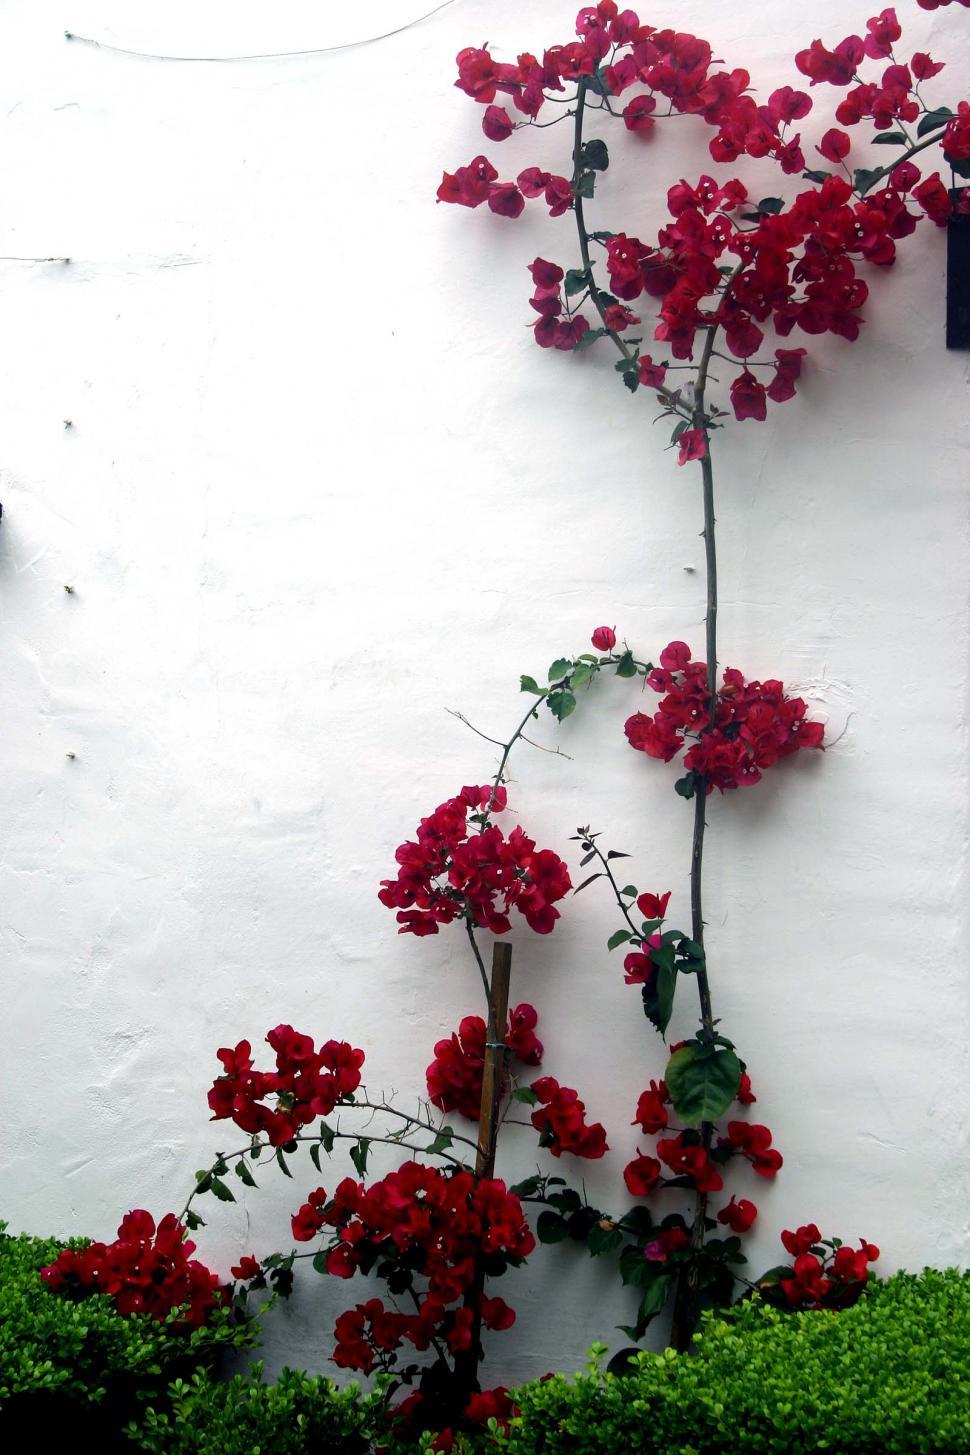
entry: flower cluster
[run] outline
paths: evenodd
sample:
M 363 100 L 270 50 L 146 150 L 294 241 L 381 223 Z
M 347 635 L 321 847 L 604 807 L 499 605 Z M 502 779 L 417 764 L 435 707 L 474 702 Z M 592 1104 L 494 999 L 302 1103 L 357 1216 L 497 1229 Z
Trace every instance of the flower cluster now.
M 157 1225 L 150 1212 L 134 1209 L 123 1218 L 114 1243 L 93 1242 L 83 1249 L 64 1249 L 53 1263 L 41 1270 L 41 1278 L 51 1291 L 78 1297 L 101 1292 L 111 1297 L 118 1311 L 124 1315 L 142 1314 L 163 1322 L 176 1310 L 180 1311 L 178 1325 L 189 1330 L 202 1326 L 212 1310 L 226 1301 L 227 1290 L 220 1285 L 217 1276 L 192 1257 L 196 1244 L 185 1240 L 185 1228 L 173 1213 L 166 1214 Z
M 486 1046 L 486 1023 L 480 1016 L 466 1016 L 449 1038 L 439 1040 L 434 1047 L 434 1059 L 426 1071 L 428 1094 L 432 1103 L 445 1112 L 455 1110 L 470 1120 L 479 1121 Z M 524 1002 L 510 1012 L 504 1039 L 511 1059 L 528 1066 L 540 1066 L 544 1047 L 535 1034 L 538 1017 L 533 1005 Z
M 937 142 L 951 168 L 970 176 L 970 103 L 961 100 L 957 112 L 927 106 L 918 88 L 944 68 L 922 51 L 902 64 L 893 51 L 903 31 L 892 8 L 867 21 L 866 36 L 851 35 L 830 49 L 817 38 L 794 59 L 810 88 L 824 82 L 847 91 L 834 114 L 840 126 L 827 129 L 815 150 L 845 176 L 807 163 L 798 126 L 814 107 L 810 93 L 785 84 L 758 104 L 746 69 L 717 70 L 710 44 L 694 36 L 642 24 L 635 13 L 603 0 L 579 10 L 575 40 L 501 65 L 485 47 L 467 48 L 458 55 L 458 88 L 484 107 L 483 132 L 496 144 L 534 122 L 545 104 L 570 88 L 605 117 L 622 117 L 626 131 L 649 137 L 665 114 L 694 114 L 715 132 L 708 145 L 713 161 L 730 166 L 742 157 L 774 159 L 784 175 L 803 177 L 812 184 L 787 205 L 780 197 L 752 201 L 740 180 L 680 182 L 668 191 L 669 219 L 649 243 L 627 232 L 588 234 L 581 212 L 610 156 L 601 139 L 577 145 L 569 178 L 530 165 L 505 182 L 483 154 L 443 179 L 437 198 L 517 218 L 529 199 L 542 199 L 554 218 L 574 210 L 583 246 L 584 267 L 569 271 L 542 257 L 531 263 L 535 338 L 541 346 L 574 351 L 610 335 L 624 354 L 617 366 L 629 388 L 653 387 L 680 416 L 678 463 L 704 458 L 715 409 L 698 422 L 667 383 L 669 363 L 621 342 L 621 334 L 642 320 L 626 306 L 644 294 L 658 302 L 653 338 L 676 360 L 691 359 L 699 330 L 712 343 L 712 330 L 722 330 L 727 352 L 742 364 L 728 386 L 735 418 L 765 420 L 768 404 L 793 398 L 806 349 L 779 347 L 767 359 L 758 357 L 768 323 L 781 339 L 797 328 L 809 337 L 829 332 L 853 341 L 858 335 L 868 286 L 857 274 L 857 264 L 892 265 L 898 241 L 913 233 L 923 213 L 941 226 L 955 208 L 970 210 L 970 188 L 951 196 L 938 170 L 924 177 L 911 156 Z M 880 153 L 848 170 L 853 141 L 846 130 L 870 122 Z M 587 253 L 592 243 L 603 247 L 610 291 L 600 288 Z M 595 330 L 580 309 L 588 299 L 599 316 Z M 871 80 L 858 75 L 867 61 L 880 69 Z M 917 143 L 904 128 L 916 122 L 921 140 Z M 519 119 L 496 100 L 507 97 Z M 887 161 L 886 143 L 900 150 Z
M 591 1159 L 601 1158 L 608 1149 L 605 1128 L 599 1123 L 586 1124 L 586 1107 L 574 1089 L 561 1086 L 553 1077 L 545 1076 L 532 1083 L 530 1089 L 538 1099 L 539 1104 L 531 1116 L 532 1125 L 541 1132 L 540 1145 L 547 1147 L 553 1156 L 559 1157 L 564 1152 L 569 1152 L 576 1156 Z
M 268 1073 L 254 1070 L 250 1042 L 243 1040 L 233 1048 L 220 1048 L 217 1053 L 225 1073 L 215 1081 L 207 1096 L 213 1120 L 230 1119 L 246 1133 L 265 1136 L 277 1148 L 292 1140 L 302 1128 L 320 1117 L 328 1116 L 340 1101 L 352 1095 L 360 1085 L 364 1052 L 345 1043 L 329 1040 L 316 1051 L 312 1037 L 281 1024 L 264 1037 L 276 1054 L 276 1070 Z M 275 1098 L 275 1106 L 266 1105 L 266 1098 Z
M 830 50 L 818 38 L 796 56 L 796 66 L 813 86 L 823 83 L 847 91 L 834 112 L 840 127 L 853 127 L 869 119 L 877 133 L 893 136 L 893 144 L 906 144 L 905 126 L 919 122 L 924 115 L 944 129 L 940 140 L 945 160 L 959 172 L 970 157 L 970 102 L 960 101 L 957 113 L 948 122 L 946 110 L 930 113 L 920 95 L 919 86 L 942 72 L 944 64 L 917 50 L 908 61 L 900 61 L 893 50 L 903 35 L 895 10 L 889 7 L 867 22 L 866 36 L 849 35 Z M 934 222 L 942 226 L 954 209 L 954 202 L 937 170 L 920 182 L 921 172 L 911 161 L 905 160 L 900 167 L 879 169 L 890 174 L 890 185 L 911 196 Z M 825 136 L 819 149 L 827 159 L 840 164 L 853 148 L 848 132 L 833 127 Z M 876 79 L 862 80 L 858 70 L 866 59 L 884 66 Z M 951 0 L 919 1 L 923 8 L 931 9 Z M 970 206 L 965 194 L 957 201 L 962 211 Z M 906 173 L 902 184 L 896 176 L 898 171 Z M 909 224 L 897 237 L 913 230 Z
M 635 1197 L 646 1198 L 664 1187 L 687 1187 L 703 1195 L 720 1192 L 724 1185 L 721 1168 L 735 1155 L 743 1156 L 762 1177 L 773 1178 L 784 1162 L 781 1154 L 771 1146 L 771 1133 L 766 1126 L 734 1120 L 728 1122 L 725 1135 L 717 1138 L 715 1148 L 709 1148 L 700 1132 L 690 1128 L 665 1137 L 657 1134 L 669 1131 L 672 1101 L 666 1083 L 652 1081 L 639 1097 L 633 1123 L 648 1135 L 658 1136 L 655 1157 L 641 1152 L 624 1169 L 624 1178 L 628 1191 Z M 717 1215 L 717 1220 L 738 1234 L 748 1231 L 755 1221 L 758 1209 L 747 1199 L 736 1200 L 733 1194 L 730 1201 Z M 741 1105 L 749 1105 L 756 1101 L 748 1074 L 744 1072 L 734 1099 Z
M 801 698 L 786 696 L 781 681 L 747 682 L 738 669 L 726 669 L 713 706 L 708 689 L 706 664 L 691 660 L 690 648 L 683 642 L 671 642 L 660 655 L 660 666 L 647 675 L 647 685 L 663 697 L 658 710 L 651 716 L 637 711 L 624 725 L 631 747 L 668 763 L 684 745 L 687 735 L 695 740 L 683 758 L 691 789 L 702 779 L 707 793 L 753 785 L 761 779 L 762 771 L 802 748 L 822 748 L 824 725 L 806 718 L 807 706 Z
M 761 1286 L 763 1292 L 771 1292 L 775 1285 L 780 1290 L 786 1305 L 791 1308 L 840 1308 L 849 1306 L 859 1298 L 870 1276 L 868 1265 L 879 1259 L 879 1248 L 863 1239 L 858 1249 L 851 1248 L 838 1239 L 823 1239 L 816 1224 L 807 1224 L 794 1231 L 784 1230 L 780 1239 L 794 1262 L 788 1274 Z
M 536 933 L 550 933 L 560 915 L 554 906 L 572 887 L 567 867 L 551 849 L 539 850 L 520 826 L 506 837 L 498 827 L 488 824 L 488 813 L 506 808 L 505 789 L 473 785 L 442 804 L 417 826 L 416 839 L 398 847 L 395 857 L 400 867 L 396 880 L 384 880 L 378 896 L 384 905 L 398 910 L 399 933 L 437 934 L 439 926 L 463 917 L 470 924 L 502 934 L 510 929 L 509 911 L 514 907 Z
M 387 1310 L 379 1299 L 372 1299 L 337 1319 L 334 1360 L 339 1366 L 368 1372 L 377 1365 L 386 1369 L 405 1340 L 423 1352 L 436 1340 L 455 1354 L 471 1349 L 477 1316 L 487 1329 L 507 1329 L 514 1323 L 514 1311 L 501 1299 L 473 1295 L 478 1271 L 484 1256 L 492 1276 L 520 1263 L 536 1246 L 519 1201 L 500 1179 L 477 1179 L 465 1170 L 445 1172 L 411 1161 L 367 1187 L 345 1178 L 330 1198 L 322 1188 L 312 1192 L 292 1220 L 293 1237 L 307 1243 L 327 1229 L 331 1239 L 324 1257 L 328 1274 L 349 1279 L 358 1271 L 368 1272 L 376 1263 L 396 1293 L 408 1289 L 414 1292 L 416 1311 L 407 1315 Z M 423 1288 L 415 1289 L 415 1278 L 422 1279 Z

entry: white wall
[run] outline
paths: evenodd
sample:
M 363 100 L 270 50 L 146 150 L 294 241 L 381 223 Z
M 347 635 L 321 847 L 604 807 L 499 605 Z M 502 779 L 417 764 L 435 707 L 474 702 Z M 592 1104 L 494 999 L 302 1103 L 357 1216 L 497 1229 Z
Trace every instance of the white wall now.
M 70 265 L 0 263 L 4 750 L 0 903 L 6 998 L 4 1212 L 15 1228 L 108 1236 L 131 1205 L 166 1212 L 227 1133 L 206 1121 L 215 1047 L 284 1021 L 365 1047 L 374 1086 L 419 1090 L 433 1041 L 477 1002 L 459 931 L 425 942 L 399 937 L 375 890 L 421 813 L 493 769 L 493 751 L 444 710 L 456 708 L 502 738 L 520 711 L 517 675 L 584 646 L 593 625 L 613 621 L 645 655 L 676 636 L 702 643 L 699 480 L 666 455 L 646 397 L 623 391 L 605 357 L 540 354 L 527 331 L 528 263 L 537 252 L 572 263 L 570 227 L 534 207 L 517 223 L 433 204 L 440 173 L 481 150 L 480 112 L 451 86 L 457 49 L 487 39 L 507 54 L 569 37 L 574 6 L 557 0 L 466 0 L 395 40 L 330 56 L 216 66 L 143 61 L 63 40 L 63 29 L 157 52 L 275 51 L 344 41 L 408 19 L 421 0 L 354 7 L 228 3 L 132 7 L 121 0 L 8 0 L 2 21 L 3 254 L 70 255 Z M 716 1007 L 746 1056 L 786 1167 L 775 1185 L 737 1178 L 762 1209 L 752 1265 L 776 1262 L 778 1229 L 806 1220 L 883 1246 L 885 1269 L 967 1259 L 967 1165 L 967 355 L 943 351 L 944 237 L 924 224 L 894 270 L 876 276 L 863 341 L 815 343 L 799 399 L 726 434 L 718 455 L 723 659 L 754 676 L 778 675 L 803 690 L 837 742 L 824 756 L 785 764 L 754 791 L 712 803 L 706 887 Z M 515 929 L 514 995 L 540 1006 L 549 1072 L 580 1088 L 615 1148 L 604 1164 L 579 1166 L 591 1195 L 619 1207 L 637 1092 L 664 1059 L 604 941 L 616 924 L 609 902 L 589 889 L 546 940 Z M 641 888 L 674 888 L 676 918 L 686 923 L 690 811 L 672 792 L 673 771 L 629 752 L 621 731 L 636 689 L 613 680 L 559 732 L 545 719 L 540 735 L 569 759 L 523 750 L 515 760 L 514 805 L 541 843 L 565 848 L 576 823 L 590 821 L 625 850 Z M 626 1295 L 584 1257 L 555 1248 L 506 1283 L 521 1323 L 495 1343 L 494 1376 L 520 1378 L 579 1362 L 588 1343 L 631 1315 Z M 718 6 L 685 0 L 649 18 L 708 35 L 729 64 L 746 64 L 765 93 L 794 75 L 787 58 L 817 34 L 836 41 L 849 26 L 842 0 L 819 0 L 800 24 L 784 0 Z M 596 222 L 644 230 L 670 180 L 703 170 L 707 134 L 687 121 L 653 147 L 619 142 Z M 317 1177 L 216 1207 L 200 1248 L 213 1267 L 287 1243 L 288 1215 Z M 272 1322 L 270 1358 L 325 1367 L 333 1314 L 369 1288 L 316 1282 Z M 955 6 L 931 15 L 902 0 L 908 42 L 950 61 L 937 92 L 951 103 L 968 89 L 967 13 Z M 492 148 L 508 171 L 547 157 L 565 169 L 566 139 L 553 129 Z M 535 1155 L 525 1132 L 504 1167 L 526 1172 Z M 671 1031 L 686 1033 L 694 1016 L 686 998 Z

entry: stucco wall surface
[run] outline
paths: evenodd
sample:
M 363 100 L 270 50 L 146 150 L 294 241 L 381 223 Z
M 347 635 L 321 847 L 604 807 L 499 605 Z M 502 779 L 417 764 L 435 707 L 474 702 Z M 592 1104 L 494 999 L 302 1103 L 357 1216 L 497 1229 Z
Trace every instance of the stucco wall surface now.
M 436 1039 L 478 1006 L 478 984 L 459 930 L 422 941 L 400 936 L 375 891 L 421 814 L 494 769 L 495 751 L 445 709 L 504 739 L 521 710 L 517 676 L 586 647 L 592 627 L 609 622 L 646 656 L 674 638 L 703 643 L 699 479 L 676 466 L 646 396 L 626 393 L 605 356 L 539 353 L 528 331 L 528 263 L 538 254 L 574 263 L 571 229 L 535 205 L 517 222 L 433 203 L 440 174 L 483 150 L 479 112 L 452 87 L 456 51 L 489 39 L 500 58 L 570 37 L 575 6 L 564 0 L 464 0 L 395 39 L 330 55 L 221 65 L 141 60 L 63 38 L 63 30 L 149 51 L 223 55 L 339 44 L 412 18 L 421 0 L 354 6 L 8 1 L 0 18 L 3 255 L 71 257 L 70 264 L 0 262 L 0 572 L 4 717 L 0 820 L 0 941 L 4 958 L 3 1213 L 15 1228 L 109 1236 L 128 1207 L 168 1211 L 228 1134 L 206 1120 L 215 1049 L 284 1022 L 365 1048 L 372 1086 L 413 1097 Z M 774 770 L 756 790 L 711 801 L 705 893 L 716 1009 L 744 1054 L 786 1166 L 774 1185 L 741 1174 L 734 1185 L 760 1205 L 751 1266 L 776 1263 L 778 1229 L 806 1221 L 881 1245 L 885 1269 L 966 1261 L 968 1244 L 967 749 L 968 356 L 943 350 L 944 237 L 924 223 L 894 269 L 869 278 L 874 295 L 861 342 L 814 341 L 798 399 L 717 440 L 722 660 L 754 677 L 782 676 L 828 724 L 831 748 Z M 663 1069 L 663 1051 L 605 946 L 616 914 L 596 885 L 568 904 L 552 937 L 515 927 L 513 997 L 538 1004 L 548 1072 L 579 1089 L 613 1147 L 603 1163 L 564 1168 L 607 1206 L 621 1207 L 637 1092 Z M 522 748 L 513 760 L 513 805 L 530 834 L 575 861 L 574 826 L 591 822 L 642 888 L 673 888 L 673 922 L 687 922 L 690 812 L 672 790 L 674 770 L 629 752 L 621 729 L 637 690 L 613 678 L 561 730 L 544 714 L 535 739 L 562 756 Z M 632 1310 L 617 1281 L 582 1253 L 545 1250 L 500 1290 L 520 1311 L 518 1327 L 493 1341 L 496 1380 L 572 1366 Z M 729 65 L 745 65 L 762 94 L 794 79 L 794 50 L 865 26 L 866 5 L 681 1 L 648 17 L 708 36 Z M 669 183 L 707 169 L 706 131 L 684 120 L 653 144 L 615 134 L 614 163 L 592 209 L 598 227 L 649 231 Z M 278 1178 L 212 1213 L 199 1247 L 212 1267 L 288 1244 L 288 1214 L 319 1179 L 309 1165 L 293 1184 Z M 366 1289 L 309 1278 L 268 1329 L 270 1362 L 326 1367 L 333 1317 Z M 901 0 L 906 45 L 948 60 L 939 98 L 965 96 L 970 66 L 966 10 L 927 12 Z M 511 174 L 534 160 L 564 171 L 568 140 L 555 128 L 484 148 Z M 534 1166 L 534 1142 L 513 1130 L 500 1155 L 510 1176 Z M 835 93 L 823 90 L 805 137 L 814 146 Z M 671 1034 L 689 1033 L 694 1012 L 685 990 Z M 778 191 L 777 174 L 746 165 L 740 175 Z

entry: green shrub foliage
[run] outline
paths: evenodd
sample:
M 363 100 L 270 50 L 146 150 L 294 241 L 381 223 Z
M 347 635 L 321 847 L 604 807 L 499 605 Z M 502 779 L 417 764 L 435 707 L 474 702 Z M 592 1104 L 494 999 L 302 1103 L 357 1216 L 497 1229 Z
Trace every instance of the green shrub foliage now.
M 365 1455 L 371 1448 L 372 1436 L 383 1427 L 385 1402 L 381 1392 L 362 1394 L 356 1384 L 340 1390 L 332 1380 L 286 1369 L 273 1384 L 262 1383 L 262 1366 L 254 1365 L 250 1374 L 219 1383 L 200 1370 L 190 1381 L 180 1380 L 171 1386 L 168 1411 L 149 1410 L 139 1427 L 128 1431 L 137 1447 L 151 1455 L 262 1455 Z
M 222 1349 L 252 1345 L 255 1326 L 242 1324 L 227 1310 L 217 1310 L 204 1327 L 190 1332 L 178 1328 L 174 1319 L 162 1324 L 148 1317 L 119 1315 L 109 1296 L 97 1294 L 76 1302 L 50 1292 L 39 1278 L 40 1269 L 52 1262 L 65 1244 L 63 1240 L 5 1235 L 0 1224 L 0 1432 L 10 1437 L 14 1432 L 36 1438 L 62 1429 L 74 1436 L 94 1429 L 90 1422 L 96 1416 L 99 1429 L 116 1428 L 148 1399 L 159 1399 L 174 1378 L 201 1366 L 212 1367 Z M 66 1246 L 83 1248 L 87 1240 L 74 1239 Z
M 792 1455 L 963 1455 L 970 1450 L 970 1273 L 926 1271 L 920 1276 L 898 1273 L 849 1310 L 785 1313 L 758 1301 L 740 1305 L 728 1314 L 705 1315 L 695 1355 L 640 1354 L 630 1376 L 603 1373 L 595 1366 L 574 1378 L 560 1375 L 525 1387 L 517 1396 L 521 1412 L 510 1433 L 506 1455 L 704 1455 L 756 1455 L 756 1451 Z

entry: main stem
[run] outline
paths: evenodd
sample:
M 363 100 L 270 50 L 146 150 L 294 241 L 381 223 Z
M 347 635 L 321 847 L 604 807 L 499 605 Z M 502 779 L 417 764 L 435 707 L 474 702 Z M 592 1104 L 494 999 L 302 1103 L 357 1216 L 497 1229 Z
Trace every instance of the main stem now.
M 713 468 L 710 451 L 710 435 L 706 428 L 705 403 L 706 380 L 717 329 L 713 324 L 709 329 L 698 370 L 694 401 L 694 427 L 705 430 L 706 450 L 701 462 L 703 502 L 706 581 L 705 645 L 709 707 L 708 730 L 714 727 L 716 718 L 717 654 L 717 617 L 718 601 Z M 679 1353 L 689 1348 L 698 1319 L 700 1298 L 700 1253 L 703 1246 L 707 1216 L 707 1193 L 698 1191 L 695 1195 L 694 1217 L 691 1232 L 691 1249 L 694 1256 L 684 1266 L 677 1280 L 670 1343 Z M 701 777 L 695 786 L 690 882 L 692 937 L 699 946 L 704 947 L 703 888 L 703 855 L 706 826 L 707 784 Z M 715 1024 L 705 955 L 697 977 L 702 1035 L 706 1038 L 713 1037 Z M 703 1123 L 701 1129 L 703 1147 L 710 1149 L 714 1129 L 712 1123 Z

